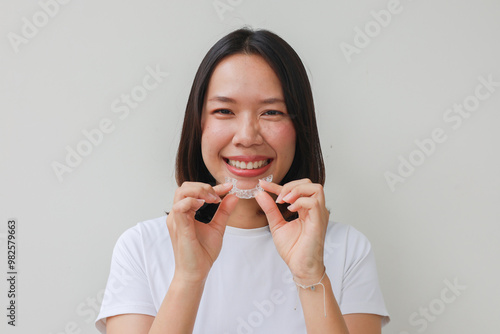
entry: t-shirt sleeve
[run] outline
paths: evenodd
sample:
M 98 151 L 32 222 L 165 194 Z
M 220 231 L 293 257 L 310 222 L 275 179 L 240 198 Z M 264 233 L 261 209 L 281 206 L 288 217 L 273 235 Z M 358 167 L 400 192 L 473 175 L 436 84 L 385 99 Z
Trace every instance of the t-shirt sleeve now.
M 376 314 L 382 316 L 382 326 L 385 326 L 390 320 L 379 284 L 375 258 L 371 245 L 367 238 L 361 233 L 354 228 L 350 227 L 348 231 L 348 240 L 346 252 L 346 260 L 342 288 L 342 301 L 340 307 L 343 314 L 364 313 Z
M 95 324 L 97 329 L 102 333 L 106 333 L 106 318 L 112 316 L 123 314 L 143 314 L 155 316 L 157 312 L 155 308 L 145 269 L 144 252 L 140 227 L 136 226 L 129 229 L 122 234 L 114 247 L 109 275 L 100 311 Z

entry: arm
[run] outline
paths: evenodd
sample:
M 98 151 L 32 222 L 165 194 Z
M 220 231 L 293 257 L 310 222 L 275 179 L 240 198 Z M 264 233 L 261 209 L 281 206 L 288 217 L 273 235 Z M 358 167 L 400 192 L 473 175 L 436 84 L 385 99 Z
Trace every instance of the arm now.
M 194 327 L 197 313 L 207 276 L 221 249 L 223 237 L 227 220 L 238 199 L 232 195 L 228 195 L 221 201 L 219 196 L 228 192 L 232 185 L 220 185 L 212 188 L 208 185 L 199 183 L 185 183 L 176 192 L 172 209 L 167 218 L 167 225 L 171 239 L 175 258 L 175 271 L 173 279 L 156 317 L 134 314 L 126 314 L 108 318 L 107 323 L 107 334 L 122 334 L 191 333 Z M 194 219 L 195 212 L 199 209 L 204 202 L 214 203 L 221 202 L 218 210 L 209 224 L 200 223 Z
M 198 308 L 203 292 L 204 283 L 197 284 L 191 284 L 183 282 L 174 277 L 164 300 L 156 316 L 157 317 L 141 314 L 125 314 L 107 318 L 106 329 L 108 334 L 142 334 L 165 333 L 189 333 L 193 330 Z
M 325 206 L 323 187 L 318 184 L 314 184 L 308 179 L 291 182 L 283 186 L 267 182 L 261 181 L 261 185 L 266 191 L 278 195 L 276 203 L 290 203 L 288 210 L 298 213 L 298 218 L 289 222 L 284 220 L 278 208 L 269 194 L 262 192 L 256 196 L 257 201 L 267 216 L 275 244 L 278 251 L 290 270 L 296 282 L 305 286 L 317 283 L 321 280 L 322 285 L 315 285 L 315 290 L 299 288 L 299 294 L 308 333 L 369 334 L 379 334 L 381 329 L 380 318 L 374 318 L 367 314 L 362 314 L 343 316 L 334 295 L 328 275 L 322 276 L 325 269 L 323 259 L 326 230 L 328 223 L 329 213 Z
M 364 334 L 381 334 L 381 316 L 374 314 L 362 314 L 364 313 L 342 315 L 333 293 L 328 275 L 325 275 L 322 281 L 325 288 L 325 295 L 323 295 L 323 288 L 320 284 L 315 290 L 307 289 L 299 289 L 299 295 L 306 322 L 307 333 L 324 333 L 324 328 L 328 328 L 335 333 Z M 326 318 L 324 305 L 326 300 Z
M 315 286 L 315 290 L 299 288 L 299 295 L 305 318 L 307 331 L 308 334 L 319 333 L 345 333 L 356 334 L 356 332 L 349 332 L 333 293 L 328 275 L 325 275 L 321 282 L 323 286 L 319 285 Z M 364 334 L 371 333 L 369 332 L 361 332 Z
M 381 330 L 382 324 L 381 325 L 382 316 L 375 314 L 371 314 L 357 313 L 355 314 L 348 314 L 344 315 L 344 319 L 347 326 L 350 334 L 381 334 Z
M 150 334 L 157 333 L 191 333 L 194 327 L 195 322 L 198 309 L 203 292 L 204 286 L 204 282 L 186 282 L 175 278 L 174 278 L 149 332 Z

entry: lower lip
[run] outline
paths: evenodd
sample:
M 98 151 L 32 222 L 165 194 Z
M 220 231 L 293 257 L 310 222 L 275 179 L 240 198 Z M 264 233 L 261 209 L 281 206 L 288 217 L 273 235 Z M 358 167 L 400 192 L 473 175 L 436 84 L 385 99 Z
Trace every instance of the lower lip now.
M 260 168 L 254 169 L 240 169 L 233 166 L 232 166 L 226 162 L 226 166 L 231 173 L 237 176 L 244 177 L 255 177 L 259 176 L 263 174 L 270 168 L 271 164 L 273 161 L 271 160 L 267 165 Z

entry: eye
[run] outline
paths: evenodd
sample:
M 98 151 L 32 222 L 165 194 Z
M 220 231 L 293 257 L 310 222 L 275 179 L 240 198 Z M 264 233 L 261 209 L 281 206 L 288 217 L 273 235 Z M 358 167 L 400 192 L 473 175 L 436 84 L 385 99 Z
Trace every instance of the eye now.
M 214 110 L 213 113 L 216 114 L 226 115 L 230 115 L 233 113 L 230 110 L 226 109 L 216 109 L 218 110 Z
M 280 111 L 274 110 L 269 110 L 267 111 L 262 115 L 277 116 L 284 115 L 286 114 Z

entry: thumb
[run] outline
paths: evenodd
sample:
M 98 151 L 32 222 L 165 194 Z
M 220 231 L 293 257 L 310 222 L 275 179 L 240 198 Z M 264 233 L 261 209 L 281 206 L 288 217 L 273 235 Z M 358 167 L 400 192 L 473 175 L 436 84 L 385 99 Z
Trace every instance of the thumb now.
M 225 196 L 221 202 L 217 210 L 210 223 L 211 225 L 222 233 L 224 232 L 227 222 L 231 213 L 235 207 L 238 202 L 239 198 L 234 195 L 230 194 Z
M 286 222 L 283 217 L 280 211 L 275 202 L 269 194 L 265 192 L 261 191 L 256 194 L 255 198 L 258 203 L 264 212 L 267 218 L 271 232 L 273 233 L 280 225 Z

